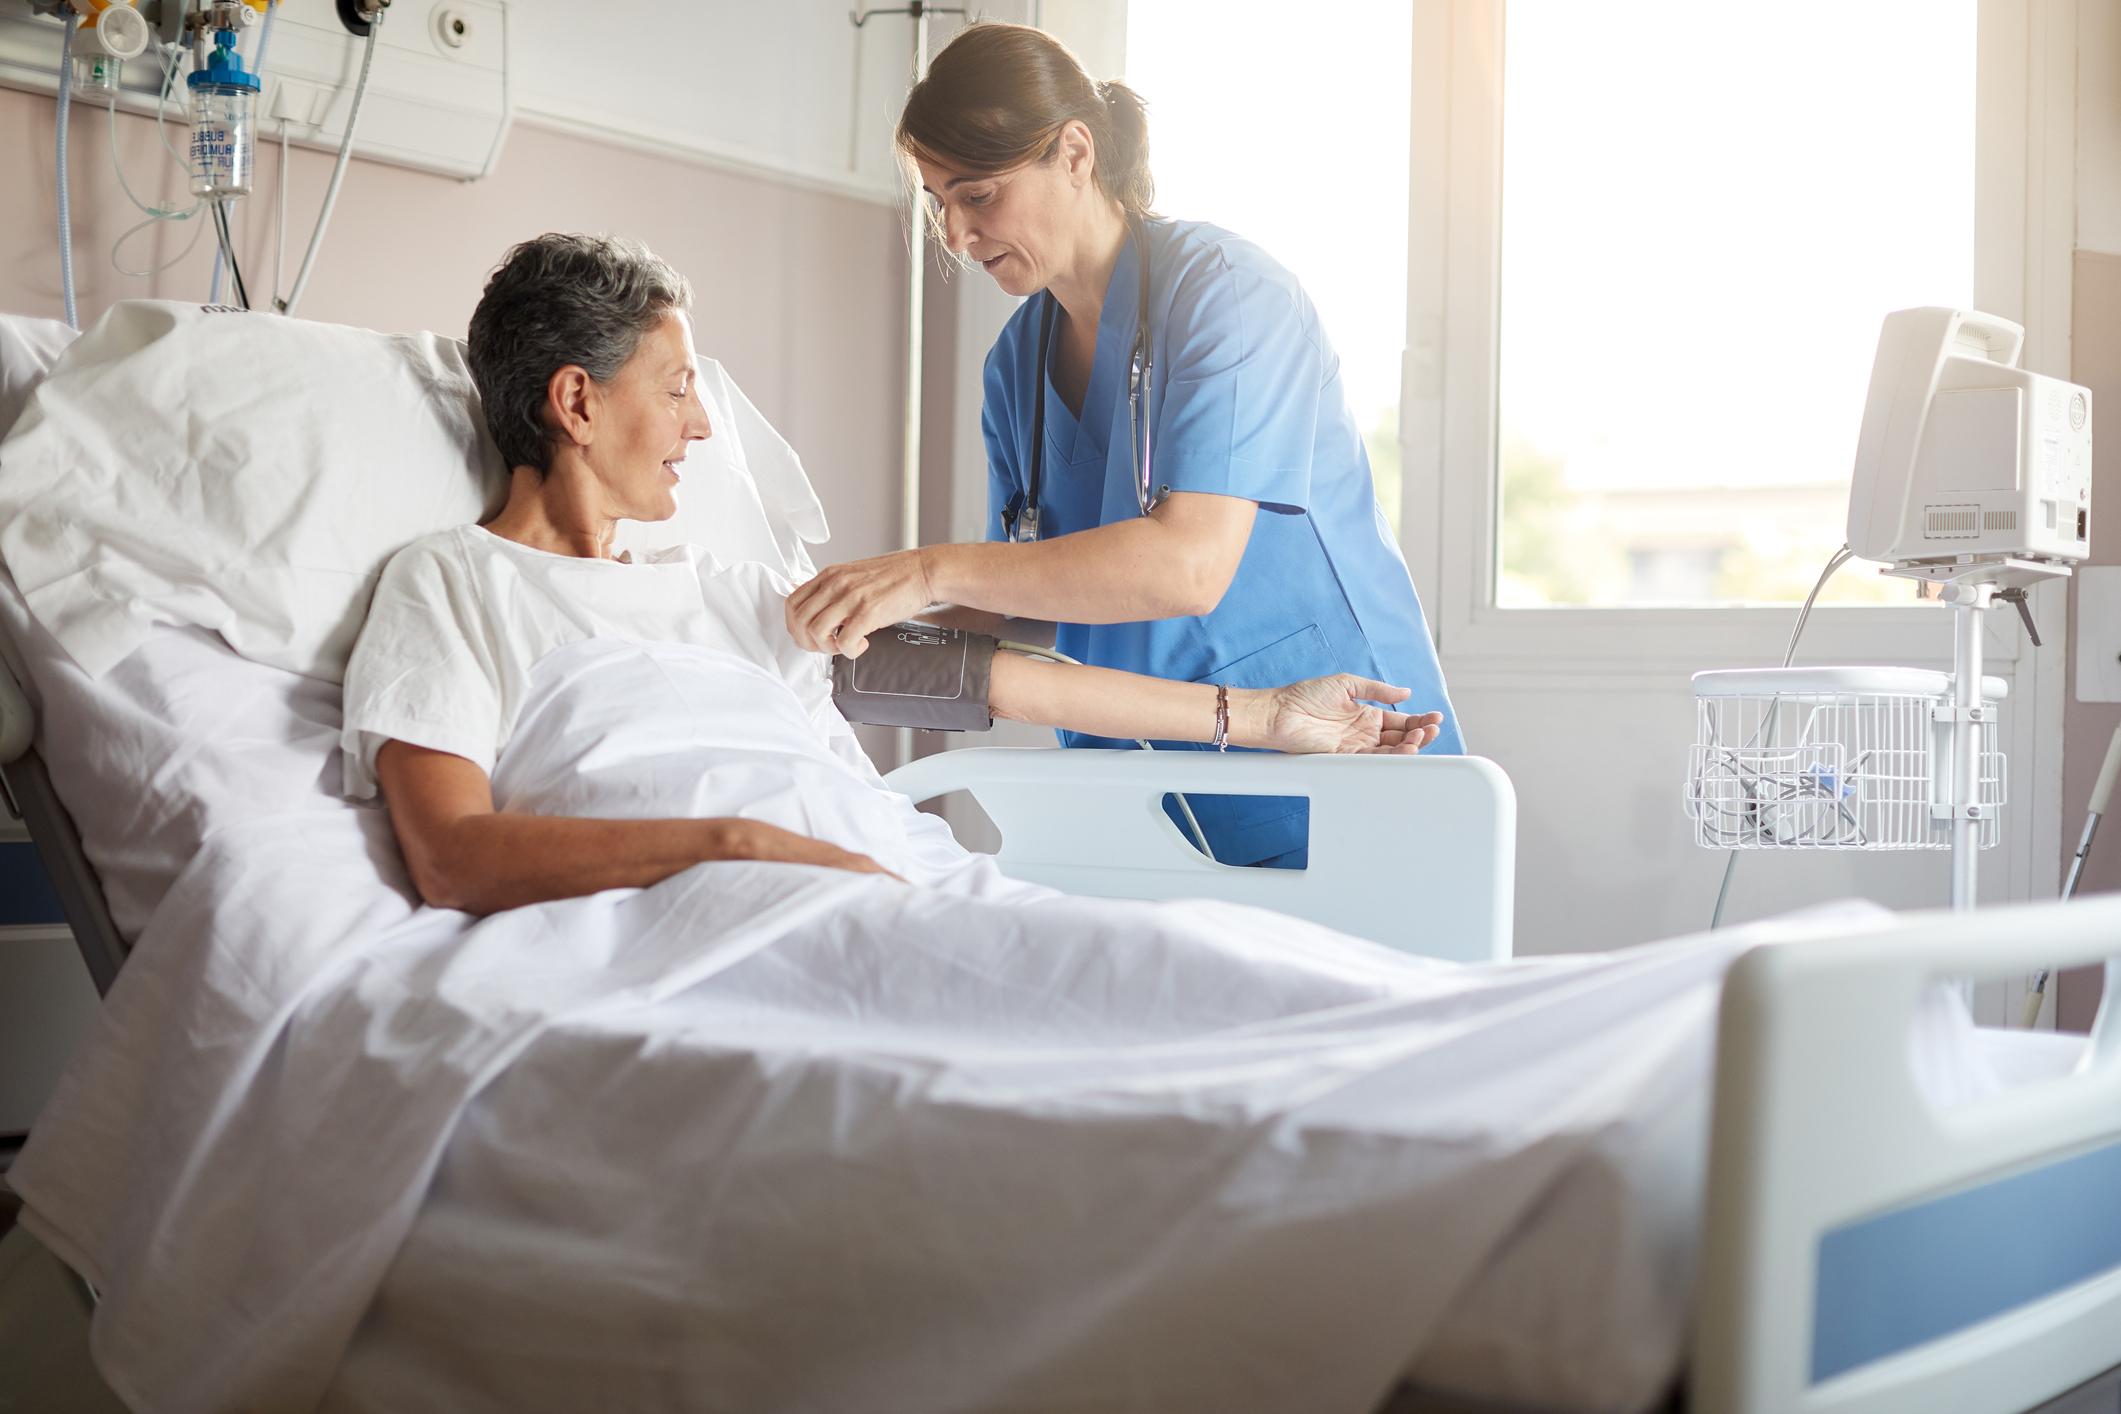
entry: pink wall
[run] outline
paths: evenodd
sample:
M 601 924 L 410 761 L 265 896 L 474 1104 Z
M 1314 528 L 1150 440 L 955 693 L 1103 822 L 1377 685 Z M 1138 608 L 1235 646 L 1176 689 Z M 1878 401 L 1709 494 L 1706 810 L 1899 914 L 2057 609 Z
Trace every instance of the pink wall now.
M 546 230 L 607 230 L 637 236 L 686 273 L 696 288 L 695 328 L 701 351 L 720 360 L 801 453 L 831 516 L 835 539 L 821 560 L 850 559 L 895 545 L 903 306 L 903 238 L 897 214 L 880 205 L 717 171 L 518 125 L 510 135 L 494 176 L 474 184 L 355 159 L 300 313 L 392 332 L 427 328 L 461 335 L 490 268 L 510 243 Z M 60 318 L 53 156 L 54 102 L 40 95 L 0 90 L 0 250 L 0 311 Z M 77 304 L 84 325 L 121 297 L 206 298 L 213 237 L 203 236 L 188 257 L 152 280 L 122 277 L 110 265 L 110 243 L 139 217 L 113 177 L 105 111 L 76 104 L 70 132 Z M 237 245 L 254 304 L 263 307 L 271 286 L 277 147 L 260 153 L 257 191 L 240 210 Z M 119 113 L 117 143 L 136 193 L 161 205 L 183 204 L 181 176 L 158 148 L 151 120 Z M 285 281 L 290 285 L 329 173 L 331 153 L 292 151 Z M 173 256 L 193 232 L 167 223 L 128 242 L 122 255 L 136 270 Z M 183 133 L 172 123 L 169 140 L 182 150 Z
M 2094 438 L 2094 477 L 2090 534 L 2094 564 L 2121 564 L 2121 422 L 2115 419 L 2121 411 L 2121 256 L 2079 250 L 2073 269 L 2072 378 L 2091 389 L 2095 408 L 2107 425 Z M 2121 723 L 2121 704 L 2083 703 L 2076 699 L 2074 651 L 2069 659 L 2064 731 L 2063 868 L 2078 842 L 2091 790 L 2116 725 Z M 2100 970 L 2089 969 L 2064 975 L 2057 998 L 2058 1025 L 2072 1030 L 2087 1030 L 2097 1010 L 2102 983 Z M 2080 893 L 2121 890 L 2121 823 L 2109 817 L 2092 849 L 2079 888 Z M 2080 585 L 2073 583 L 2070 590 L 2073 622 Z

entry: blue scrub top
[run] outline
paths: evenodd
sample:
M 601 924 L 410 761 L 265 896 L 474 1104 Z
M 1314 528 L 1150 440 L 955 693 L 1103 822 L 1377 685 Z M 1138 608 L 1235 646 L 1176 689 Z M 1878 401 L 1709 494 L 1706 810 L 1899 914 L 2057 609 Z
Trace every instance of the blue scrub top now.
M 1206 223 L 1153 219 L 1145 224 L 1151 276 L 1149 305 L 1155 373 L 1152 472 L 1159 487 L 1248 498 L 1261 507 L 1235 579 L 1208 615 L 1107 625 L 1060 624 L 1057 649 L 1085 662 L 1173 679 L 1265 688 L 1336 672 L 1355 673 L 1412 689 L 1403 711 L 1442 711 L 1444 719 L 1432 752 L 1461 753 L 1463 741 L 1406 563 L 1376 499 L 1366 449 L 1344 395 L 1338 361 L 1310 301 L 1293 275 L 1252 243 Z M 1080 420 L 1050 385 L 1034 389 L 1042 296 L 1026 300 L 1005 327 L 985 363 L 983 422 L 990 469 L 989 539 L 1004 539 L 1003 511 L 1027 495 L 1035 396 L 1045 398 L 1046 447 L 1040 510 L 1042 539 L 1137 516 L 1126 384 L 1139 298 L 1137 246 L 1124 243 L 1102 307 L 1092 370 Z M 1272 797 L 1192 797 L 1191 802 L 1218 860 L 1228 863 L 1299 862 L 1309 826 L 1304 802 Z M 1134 744 L 1062 731 L 1065 746 L 1128 747 Z

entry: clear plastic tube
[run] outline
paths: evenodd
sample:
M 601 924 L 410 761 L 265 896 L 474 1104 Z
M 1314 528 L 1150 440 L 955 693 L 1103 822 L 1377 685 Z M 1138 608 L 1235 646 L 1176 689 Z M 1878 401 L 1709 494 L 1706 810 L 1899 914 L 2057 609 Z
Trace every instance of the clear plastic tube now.
M 78 25 L 78 16 L 69 8 L 66 15 L 60 62 L 56 120 L 56 184 L 58 233 L 64 318 L 69 327 L 79 329 L 72 253 L 70 191 L 68 164 L 69 113 L 71 101 L 73 45 Z
M 293 315 L 308 283 L 323 236 L 330 219 L 351 154 L 375 52 L 377 37 L 388 13 L 386 9 L 378 12 L 372 19 L 347 125 L 320 212 L 293 287 L 280 308 L 283 313 Z

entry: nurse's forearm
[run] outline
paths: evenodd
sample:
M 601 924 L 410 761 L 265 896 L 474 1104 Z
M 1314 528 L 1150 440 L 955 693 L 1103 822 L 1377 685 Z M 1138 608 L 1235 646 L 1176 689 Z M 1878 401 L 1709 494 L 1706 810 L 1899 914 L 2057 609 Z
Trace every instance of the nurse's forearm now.
M 1257 505 L 1241 499 L 1203 494 L 1171 496 L 1154 514 L 1026 544 L 978 543 L 931 546 L 921 551 L 931 594 L 938 600 L 1021 618 L 1097 624 L 1204 615 L 1214 610 L 1231 583 L 1248 542 Z
M 994 655 L 990 684 L 990 709 L 996 717 L 1059 727 L 1085 734 L 1123 739 L 1204 742 L 1214 739 L 1216 690 L 1212 685 L 1173 681 L 1095 667 L 1047 662 L 1005 652 Z M 1232 688 L 1229 692 L 1230 721 L 1227 742 L 1234 746 L 1265 746 L 1269 692 Z

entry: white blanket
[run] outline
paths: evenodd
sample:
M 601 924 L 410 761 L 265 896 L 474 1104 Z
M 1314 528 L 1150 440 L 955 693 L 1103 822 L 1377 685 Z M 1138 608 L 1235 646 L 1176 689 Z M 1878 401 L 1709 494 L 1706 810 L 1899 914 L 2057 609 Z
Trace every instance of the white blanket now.
M 788 731 L 786 687 L 726 654 L 597 642 L 555 655 L 495 777 L 512 808 L 643 815 L 751 814 L 867 851 L 916 882 L 749 862 L 702 865 L 658 885 L 472 919 L 415 907 L 381 812 L 259 819 L 215 835 L 154 919 L 13 1174 L 33 1231 L 104 1290 L 92 1339 L 105 1376 L 140 1409 L 773 1410 L 1366 1410 L 1463 1313 L 1454 1309 L 1494 1262 L 1565 1289 L 1525 1383 L 1560 1382 L 1577 1408 L 1647 1403 L 1676 1367 L 1689 1282 L 1714 1001 L 1728 959 L 1771 926 L 1617 954 L 1464 968 L 1428 963 L 1254 909 L 1071 899 L 1003 880 L 851 760 Z M 1569 1201 L 1587 1233 L 1541 1264 L 1518 1241 L 1581 1176 Z

